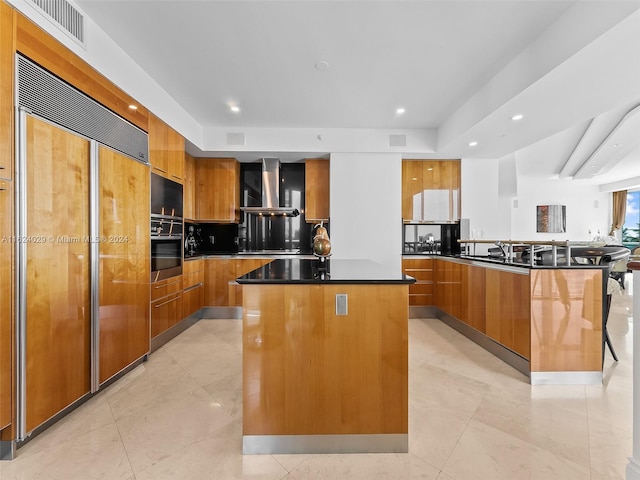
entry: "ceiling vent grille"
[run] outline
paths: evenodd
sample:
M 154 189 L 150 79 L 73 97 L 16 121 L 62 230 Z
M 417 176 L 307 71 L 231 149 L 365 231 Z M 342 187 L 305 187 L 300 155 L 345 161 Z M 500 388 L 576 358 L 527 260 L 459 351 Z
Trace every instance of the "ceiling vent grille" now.
M 62 28 L 75 39 L 84 45 L 84 16 L 78 10 L 65 0 L 29 0 L 47 15 L 52 20 Z
M 389 135 L 389 146 L 392 147 L 405 147 L 407 144 L 406 139 L 406 135 Z

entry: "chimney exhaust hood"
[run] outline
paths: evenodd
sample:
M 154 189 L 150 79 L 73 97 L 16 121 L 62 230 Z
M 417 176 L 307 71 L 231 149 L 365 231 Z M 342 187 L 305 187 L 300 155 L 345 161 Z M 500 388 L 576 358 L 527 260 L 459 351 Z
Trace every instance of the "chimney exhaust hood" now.
M 280 162 L 279 158 L 262 158 L 262 206 L 258 207 L 241 207 L 241 211 L 250 214 L 265 216 L 278 216 L 295 217 L 301 214 L 297 208 L 279 207 L 280 201 L 279 197 L 280 189 Z

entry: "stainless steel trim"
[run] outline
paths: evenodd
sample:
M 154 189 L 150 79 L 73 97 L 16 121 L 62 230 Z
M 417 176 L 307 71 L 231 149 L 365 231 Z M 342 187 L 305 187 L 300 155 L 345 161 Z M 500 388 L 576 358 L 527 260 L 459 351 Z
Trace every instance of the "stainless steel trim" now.
M 180 282 L 180 279 L 176 279 L 175 281 L 168 282 L 161 285 L 154 285 L 153 288 L 156 289 L 164 288 L 166 287 Z
M 178 292 L 175 297 L 174 297 L 159 304 L 154 304 L 154 308 L 158 308 L 175 301 L 182 297 L 182 292 Z
M 214 320 L 219 319 L 235 319 L 239 320 L 242 319 L 242 307 L 210 307 L 206 306 L 201 309 L 201 318 L 204 319 Z
M 602 371 L 561 371 L 557 372 L 530 372 L 530 381 L 531 385 L 601 385 L 603 380 L 603 375 Z
M 356 434 L 334 435 L 330 434 L 324 435 L 243 435 L 243 454 L 327 454 L 350 453 L 408 453 L 408 434 L 402 433 L 400 434 Z
M 90 195 L 89 204 L 90 254 L 90 288 L 91 322 L 90 332 L 91 336 L 90 369 L 90 384 L 92 393 L 97 392 L 100 386 L 100 321 L 99 314 L 100 310 L 99 287 L 99 264 L 100 246 L 98 240 L 100 236 L 99 165 L 99 145 L 97 141 L 90 139 L 90 152 L 89 189 Z
M 16 403 L 16 440 L 23 440 L 26 435 L 26 322 L 27 290 L 26 279 L 27 257 L 27 242 L 16 242 L 16 266 L 15 271 L 16 301 L 16 359 L 17 367 L 16 390 L 17 394 Z M 27 160 L 27 146 L 26 142 L 27 134 L 27 112 L 21 108 L 17 108 L 16 113 L 17 118 L 16 125 L 16 148 L 15 171 L 16 180 L 15 189 L 15 228 L 16 238 L 26 238 L 27 214 L 27 178 L 26 174 Z
M 16 443 L 14 439 L 9 441 L 0 441 L 0 460 L 13 460 L 15 457 L 16 447 Z
M 183 292 L 184 293 L 194 290 L 203 286 L 204 284 L 203 282 L 199 282 L 199 283 L 193 285 L 189 287 L 184 289 Z

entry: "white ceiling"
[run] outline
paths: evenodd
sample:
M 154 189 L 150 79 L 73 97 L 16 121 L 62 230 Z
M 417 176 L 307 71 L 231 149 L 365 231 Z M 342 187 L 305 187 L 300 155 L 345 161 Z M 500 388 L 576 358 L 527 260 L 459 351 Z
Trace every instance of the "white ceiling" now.
M 629 38 L 627 23 L 640 15 L 640 4 L 637 0 L 574 1 L 556 0 L 382 1 L 299 1 L 78 0 L 74 2 L 206 130 L 220 128 L 244 128 L 414 129 L 434 131 L 436 142 L 430 156 L 444 158 L 499 158 L 514 154 L 520 171 L 549 176 L 559 174 L 568 160 L 563 176 L 570 175 L 598 149 L 583 180 L 602 183 L 640 175 L 640 137 L 634 128 L 623 128 L 619 121 L 640 102 L 640 36 Z M 618 133 L 609 140 L 625 147 L 610 155 L 602 144 L 615 129 Z M 268 152 L 233 152 L 234 156 L 246 160 Z M 322 154 L 316 151 L 286 154 L 291 158 Z M 526 116 L 517 123 L 509 119 L 515 112 Z M 321 61 L 329 63 L 325 71 L 314 67 Z M 470 139 L 480 142 L 476 148 L 468 147 Z M 617 166 L 604 168 L 610 157 Z M 399 106 L 407 110 L 402 116 L 395 113 Z M 238 105 L 239 113 L 230 112 L 229 106 Z M 405 156 L 425 154 L 405 150 Z

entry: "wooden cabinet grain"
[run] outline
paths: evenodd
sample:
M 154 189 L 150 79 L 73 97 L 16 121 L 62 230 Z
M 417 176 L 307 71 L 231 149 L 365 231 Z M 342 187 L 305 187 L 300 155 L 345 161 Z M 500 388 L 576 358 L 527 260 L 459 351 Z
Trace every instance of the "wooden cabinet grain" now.
M 416 278 L 416 283 L 409 285 L 409 306 L 430 306 L 434 304 L 433 294 L 434 272 L 434 259 L 403 259 L 403 273 Z
M 182 317 L 185 318 L 196 312 L 204 306 L 204 294 L 205 290 L 204 283 L 204 259 L 192 259 L 184 262 L 183 273 L 183 310 Z
M 0 298 L 0 430 L 11 423 L 12 411 L 12 372 L 13 368 L 12 355 L 12 315 L 11 300 L 13 292 L 12 279 L 12 244 L 11 240 L 13 233 L 12 229 L 13 211 L 13 200 L 12 182 L 0 179 L 0 239 L 0 290 L 2 294 Z
M 12 175 L 13 143 L 13 124 L 14 112 L 13 107 L 14 103 L 13 88 L 14 70 L 13 66 L 15 49 L 13 41 L 14 37 L 13 19 L 14 11 L 8 4 L 3 1 L 0 4 L 0 179 L 10 179 Z
M 240 217 L 240 166 L 236 158 L 198 158 L 195 163 L 196 181 L 196 220 L 224 223 L 239 223 Z
M 196 205 L 195 160 L 192 156 L 185 154 L 184 171 L 183 206 L 183 215 L 185 219 L 196 219 Z
M 205 306 L 242 306 L 242 287 L 235 282 L 235 279 L 261 266 L 271 262 L 272 258 L 209 258 L 205 260 L 205 300 Z
M 435 221 L 456 221 L 460 219 L 461 204 L 460 187 L 460 160 L 403 160 L 402 165 L 402 214 L 404 222 Z
M 330 216 L 330 164 L 328 159 L 305 159 L 305 221 L 308 223 L 316 223 L 322 221 L 328 221 Z
M 99 301 L 100 355 L 99 383 L 104 382 L 149 352 L 150 348 L 149 321 L 150 242 L 149 230 L 140 228 L 150 216 L 149 196 L 150 188 L 149 167 L 107 148 L 101 147 L 99 151 L 100 169 L 100 236 L 106 240 L 100 243 L 100 290 Z
M 156 337 L 178 323 L 183 319 L 182 290 L 182 276 L 177 276 L 156 282 L 151 285 L 151 338 Z
M 164 177 L 182 184 L 184 178 L 185 146 L 183 137 L 161 120 L 152 114 L 149 114 L 149 130 L 148 134 L 149 142 L 149 154 L 152 171 Z

